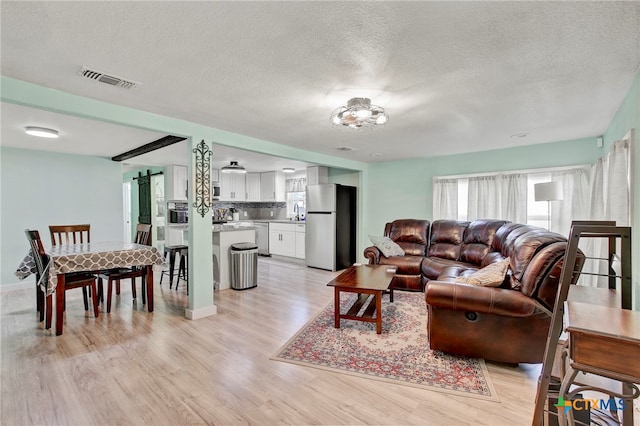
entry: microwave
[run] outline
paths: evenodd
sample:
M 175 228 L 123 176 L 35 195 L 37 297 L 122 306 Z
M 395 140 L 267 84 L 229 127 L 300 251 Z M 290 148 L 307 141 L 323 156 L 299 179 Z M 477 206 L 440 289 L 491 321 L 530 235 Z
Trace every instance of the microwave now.
M 212 192 L 212 200 L 219 200 L 221 195 L 220 188 L 220 186 L 218 182 L 212 182 L 211 190 Z
M 170 209 L 169 212 L 169 223 L 175 224 L 188 223 L 188 212 L 187 210 L 177 209 Z

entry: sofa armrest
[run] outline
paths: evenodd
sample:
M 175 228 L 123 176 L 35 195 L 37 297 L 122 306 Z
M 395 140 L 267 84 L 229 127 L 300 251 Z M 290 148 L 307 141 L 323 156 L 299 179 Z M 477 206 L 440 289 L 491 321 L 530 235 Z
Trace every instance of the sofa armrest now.
M 371 246 L 364 249 L 364 256 L 369 260 L 369 264 L 379 264 L 380 260 L 380 258 L 382 255 L 381 251 L 375 246 Z
M 499 288 L 475 286 L 467 284 L 437 281 L 430 281 L 425 291 L 425 298 L 427 305 L 443 309 L 462 311 L 471 311 L 480 313 L 501 315 L 511 317 L 527 317 L 542 313 L 551 313 L 535 300 L 515 290 Z

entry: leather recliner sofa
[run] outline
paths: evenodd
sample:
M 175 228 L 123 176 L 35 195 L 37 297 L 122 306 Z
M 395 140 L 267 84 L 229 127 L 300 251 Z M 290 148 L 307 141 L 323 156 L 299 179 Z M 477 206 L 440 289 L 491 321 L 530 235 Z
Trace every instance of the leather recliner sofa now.
M 386 257 L 374 246 L 365 249 L 364 254 L 371 264 L 397 265 L 397 271 L 391 284 L 395 290 L 424 291 L 428 310 L 428 335 L 431 349 L 467 356 L 508 363 L 541 363 L 561 272 L 568 240 L 564 236 L 537 227 L 500 220 L 479 220 L 471 222 L 448 220 L 429 221 L 410 219 L 402 219 L 385 224 L 385 234 L 405 250 L 405 256 Z M 455 282 L 457 277 L 470 275 L 488 265 L 509 258 L 509 269 L 504 283 L 499 287 L 484 287 Z M 576 279 L 582 267 L 584 257 L 580 251 L 574 270 Z

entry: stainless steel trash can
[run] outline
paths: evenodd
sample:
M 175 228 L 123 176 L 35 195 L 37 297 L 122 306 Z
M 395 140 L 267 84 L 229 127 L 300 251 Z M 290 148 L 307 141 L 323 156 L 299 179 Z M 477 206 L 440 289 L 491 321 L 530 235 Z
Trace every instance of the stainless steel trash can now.
M 258 246 L 254 243 L 248 242 L 232 244 L 230 248 L 231 264 L 231 288 L 237 290 L 242 290 L 257 287 L 257 260 Z

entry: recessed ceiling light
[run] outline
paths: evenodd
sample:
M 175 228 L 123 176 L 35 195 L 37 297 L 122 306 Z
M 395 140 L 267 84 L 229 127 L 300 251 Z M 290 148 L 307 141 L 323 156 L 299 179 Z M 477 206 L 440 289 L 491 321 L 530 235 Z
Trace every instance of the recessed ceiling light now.
M 34 136 L 46 138 L 58 138 L 58 131 L 53 129 L 31 126 L 27 126 L 25 129 L 25 133 Z
M 343 151 L 348 152 L 352 151 L 356 151 L 359 149 L 347 146 L 342 146 L 335 148 L 339 151 Z
M 517 133 L 510 136 L 512 138 L 523 138 L 529 135 L 527 134 L 529 133 Z
M 282 169 L 282 171 L 285 173 L 294 173 L 295 171 L 295 169 L 294 168 L 290 168 L 287 167 Z
M 375 152 L 377 153 L 370 153 L 369 156 L 374 157 L 379 157 L 384 155 L 381 153 Z

